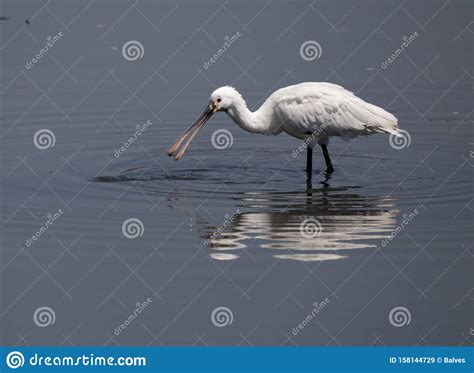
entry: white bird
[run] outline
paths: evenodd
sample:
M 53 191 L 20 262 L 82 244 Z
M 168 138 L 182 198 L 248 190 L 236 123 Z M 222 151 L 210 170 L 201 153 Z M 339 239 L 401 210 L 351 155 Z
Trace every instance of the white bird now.
M 401 136 L 397 118 L 383 109 L 367 102 L 357 97 L 351 92 L 338 85 L 326 83 L 307 82 L 282 88 L 271 94 L 258 110 L 253 112 L 248 109 L 245 101 L 237 90 L 229 86 L 221 87 L 212 92 L 208 105 L 203 113 L 199 118 L 176 142 L 167 152 L 169 156 L 174 156 L 176 161 L 180 159 L 193 139 L 206 122 L 215 112 L 222 111 L 227 113 L 240 128 L 252 133 L 270 135 L 276 135 L 284 132 L 291 136 L 304 140 L 307 147 L 307 165 L 306 170 L 310 179 L 312 171 L 312 154 L 313 148 L 317 143 L 322 149 L 327 168 L 327 172 L 332 173 L 333 168 L 327 147 L 330 137 L 336 136 L 346 139 L 377 133 L 388 133 L 395 136 Z

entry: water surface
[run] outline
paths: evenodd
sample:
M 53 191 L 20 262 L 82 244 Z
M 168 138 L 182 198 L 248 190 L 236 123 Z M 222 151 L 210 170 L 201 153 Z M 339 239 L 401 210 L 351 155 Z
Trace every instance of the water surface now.
M 0 336 L 3 344 L 222 345 L 456 345 L 471 344 L 473 287 L 472 268 L 472 33 L 466 30 L 473 5 L 462 1 L 382 2 L 206 2 L 113 2 L 60 4 L 3 1 L 2 12 L 9 20 L 2 20 L 1 133 L 1 257 Z M 178 163 L 167 157 L 165 151 L 200 113 L 214 87 L 230 83 L 239 89 L 253 110 L 276 88 L 303 81 L 332 81 L 393 112 L 410 135 L 410 144 L 398 150 L 390 145 L 388 136 L 379 135 L 348 142 L 333 138 L 329 148 L 337 172 L 326 176 L 321 151 L 315 149 L 313 185 L 307 189 L 305 171 L 306 154 L 294 154 L 302 142 L 287 136 L 268 137 L 244 133 L 223 114 L 214 116 Z M 309 62 L 300 57 L 299 46 L 306 40 L 317 40 L 322 48 L 321 58 Z M 141 41 L 144 57 L 134 62 L 122 58 L 122 45 L 129 40 Z M 36 326 L 32 314 L 43 305 L 54 310 L 55 323 L 44 328 Z M 45 128 L 54 133 L 55 145 L 42 151 L 32 143 L 36 132 Z M 380 66 L 415 30 L 421 35 L 385 70 Z M 212 133 L 222 128 L 231 131 L 232 146 L 219 150 L 211 144 Z M 65 35 L 30 70 L 24 66 L 59 31 Z M 226 306 L 232 314 L 232 324 L 216 328 L 211 319 L 212 310 Z M 397 306 L 409 311 L 410 323 L 399 328 L 390 324 L 389 313 Z M 206 69 L 204 65 L 235 32 L 242 34 L 229 50 Z M 153 302 L 119 334 L 114 331 L 149 297 Z M 63 213 L 32 245 L 26 243 L 59 208 Z M 325 299 L 329 300 L 318 316 L 295 334 L 294 329 Z M 152 124 L 124 151 L 117 152 L 147 120 Z M 139 220 L 138 233 L 123 233 L 123 223 L 129 219 Z

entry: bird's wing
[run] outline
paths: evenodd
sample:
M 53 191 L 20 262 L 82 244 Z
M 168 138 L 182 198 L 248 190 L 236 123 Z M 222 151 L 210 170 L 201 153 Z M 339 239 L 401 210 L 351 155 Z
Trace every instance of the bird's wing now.
M 396 117 L 384 110 L 357 97 L 351 92 L 339 86 L 328 84 L 318 84 L 317 87 L 305 87 L 303 91 L 286 92 L 277 99 L 276 105 L 276 113 L 285 129 L 311 134 L 315 132 L 322 137 L 327 136 L 339 136 L 349 138 L 359 135 L 367 135 L 372 133 L 385 132 L 398 135 L 398 126 Z

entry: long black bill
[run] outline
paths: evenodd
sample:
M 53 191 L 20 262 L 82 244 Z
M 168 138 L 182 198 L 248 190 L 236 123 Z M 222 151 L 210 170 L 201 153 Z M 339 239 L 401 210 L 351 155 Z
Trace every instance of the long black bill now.
M 179 137 L 175 144 L 168 149 L 166 153 L 170 156 L 174 156 L 175 160 L 179 160 L 184 154 L 184 153 L 191 142 L 197 134 L 202 128 L 209 118 L 214 114 L 215 110 L 214 106 L 209 105 L 202 115 L 200 116 L 192 126 Z M 181 147 L 181 145 L 184 140 L 184 143 Z

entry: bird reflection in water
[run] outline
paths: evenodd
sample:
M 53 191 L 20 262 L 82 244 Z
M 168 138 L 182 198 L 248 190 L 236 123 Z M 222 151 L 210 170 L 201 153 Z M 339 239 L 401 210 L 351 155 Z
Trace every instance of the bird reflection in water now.
M 344 259 L 348 257 L 350 250 L 372 248 L 376 247 L 376 241 L 387 237 L 396 225 L 396 216 L 398 211 L 395 205 L 398 196 L 364 196 L 354 193 L 359 187 L 330 187 L 328 177 L 318 188 L 309 187 L 306 191 L 296 192 L 259 191 L 232 195 L 236 203 L 236 208 L 240 213 L 230 215 L 232 219 L 227 218 L 225 224 L 218 226 L 210 225 L 186 203 L 185 195 L 177 193 L 172 197 L 172 207 L 186 214 L 194 222 L 203 239 L 203 244 L 211 251 L 210 256 L 217 260 L 233 260 L 238 258 L 243 250 L 257 247 L 271 251 L 275 258 L 309 262 Z

